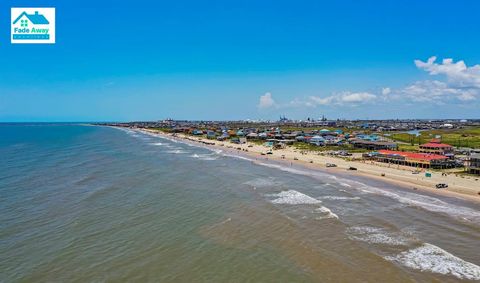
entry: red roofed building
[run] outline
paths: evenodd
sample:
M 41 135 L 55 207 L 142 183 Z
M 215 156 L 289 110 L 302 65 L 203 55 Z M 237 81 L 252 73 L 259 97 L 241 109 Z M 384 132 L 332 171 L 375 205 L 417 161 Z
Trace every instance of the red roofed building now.
M 429 143 L 423 144 L 419 146 L 419 151 L 425 153 L 430 153 L 442 155 L 453 155 L 453 146 L 446 144 L 441 143 L 440 140 L 436 139 L 432 139 Z
M 423 153 L 408 152 L 387 150 L 379 150 L 374 157 L 377 161 L 396 164 L 416 167 L 425 168 L 447 168 L 455 166 L 447 156 L 435 154 Z

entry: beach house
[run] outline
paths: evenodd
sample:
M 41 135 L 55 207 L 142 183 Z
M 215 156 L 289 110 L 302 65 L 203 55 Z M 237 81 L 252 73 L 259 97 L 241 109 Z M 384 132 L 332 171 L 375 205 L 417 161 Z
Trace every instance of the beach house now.
M 452 146 L 448 144 L 441 143 L 439 139 L 432 139 L 430 142 L 423 144 L 419 146 L 419 151 L 425 153 L 429 153 L 443 155 L 453 157 L 453 146 Z
M 393 142 L 381 141 L 371 141 L 367 140 L 355 139 L 356 140 L 351 140 L 350 142 L 354 147 L 355 148 L 361 148 L 371 150 L 379 150 L 384 149 L 393 150 L 397 148 L 397 144 Z
M 311 144 L 318 145 L 316 146 L 321 146 L 325 145 L 326 141 L 322 136 L 317 135 L 312 137 L 311 137 L 308 142 Z
M 416 167 L 421 168 L 431 168 L 442 169 L 454 167 L 455 163 L 450 159 L 447 156 L 435 154 L 425 153 L 408 152 L 388 150 L 380 150 L 371 155 L 376 161 L 394 164 Z

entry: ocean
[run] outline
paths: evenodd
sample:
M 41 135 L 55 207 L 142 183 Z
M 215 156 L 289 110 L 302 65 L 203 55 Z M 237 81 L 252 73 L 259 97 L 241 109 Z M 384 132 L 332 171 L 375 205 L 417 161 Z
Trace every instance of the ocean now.
M 71 124 L 0 124 L 0 282 L 434 282 L 480 281 L 480 205 L 453 198 L 423 194 L 382 182 L 313 170 L 296 165 L 291 166 L 271 161 L 259 161 L 243 155 L 184 143 L 127 129 Z

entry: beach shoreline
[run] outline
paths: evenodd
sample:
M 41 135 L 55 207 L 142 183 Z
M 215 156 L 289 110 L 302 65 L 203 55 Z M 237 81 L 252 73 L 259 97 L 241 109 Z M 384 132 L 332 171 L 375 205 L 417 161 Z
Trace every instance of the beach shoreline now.
M 253 158 L 253 162 L 270 161 L 275 161 L 288 166 L 298 165 L 313 170 L 317 170 L 324 173 L 342 176 L 346 178 L 351 177 L 360 177 L 392 184 L 413 192 L 422 192 L 441 196 L 457 198 L 476 203 L 480 203 L 480 181 L 473 179 L 460 178 L 453 175 L 442 176 L 440 172 L 431 172 L 432 176 L 427 179 L 423 174 L 412 174 L 413 168 L 409 170 L 381 166 L 387 164 L 379 164 L 356 161 L 349 161 L 338 157 L 326 156 L 309 153 L 302 153 L 290 147 L 272 150 L 272 154 L 263 155 L 268 149 L 267 147 L 249 142 L 245 144 L 235 144 L 228 141 L 221 141 L 213 140 L 202 137 L 194 137 L 183 134 L 175 134 L 175 135 L 157 130 L 137 128 L 139 129 L 133 129 L 148 134 L 158 135 L 165 138 L 179 140 L 183 142 L 198 145 L 207 148 L 214 148 L 232 154 Z M 436 189 L 434 185 L 438 183 L 446 183 L 450 186 L 446 189 Z M 326 167 L 326 163 L 334 163 L 338 167 Z M 354 167 L 358 170 L 348 170 L 349 167 Z

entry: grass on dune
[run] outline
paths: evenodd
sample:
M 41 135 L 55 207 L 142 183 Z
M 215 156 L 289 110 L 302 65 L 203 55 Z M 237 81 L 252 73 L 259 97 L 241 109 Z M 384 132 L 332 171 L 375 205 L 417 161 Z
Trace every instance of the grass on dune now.
M 426 143 L 437 136 L 440 136 L 442 142 L 458 147 L 463 147 L 480 148 L 480 127 L 469 127 L 471 128 L 455 129 L 439 129 L 424 131 L 420 132 L 420 136 L 417 137 L 413 135 L 406 133 L 395 133 L 391 135 L 391 138 L 397 141 L 403 142 L 411 146 L 417 145 L 421 144 Z M 401 145 L 405 147 L 407 145 Z

